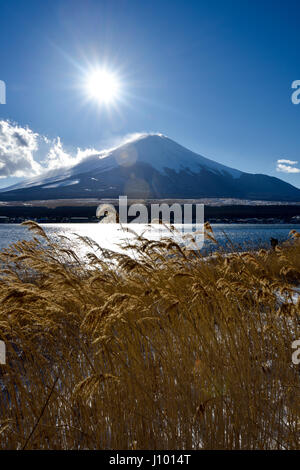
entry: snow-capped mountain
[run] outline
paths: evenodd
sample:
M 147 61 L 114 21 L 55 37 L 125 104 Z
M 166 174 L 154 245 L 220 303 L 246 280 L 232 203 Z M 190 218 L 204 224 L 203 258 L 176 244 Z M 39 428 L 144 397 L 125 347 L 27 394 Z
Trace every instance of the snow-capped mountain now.
M 183 198 L 224 197 L 250 199 L 293 201 L 300 201 L 300 190 L 289 184 L 277 178 L 259 174 L 250 174 L 228 167 L 197 154 L 187 149 L 161 134 L 147 134 L 111 150 L 87 157 L 78 164 L 68 169 L 51 171 L 41 177 L 32 178 L 5 189 L 0 194 L 0 201 L 87 198 L 116 198 L 120 195 L 126 195 L 130 198 Z

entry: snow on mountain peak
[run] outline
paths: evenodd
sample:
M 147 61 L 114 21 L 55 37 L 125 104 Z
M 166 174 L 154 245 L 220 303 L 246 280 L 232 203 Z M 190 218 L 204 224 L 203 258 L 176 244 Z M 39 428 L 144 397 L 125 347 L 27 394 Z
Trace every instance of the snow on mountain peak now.
M 60 168 L 1 191 L 1 200 L 15 201 L 19 200 L 74 199 L 91 197 L 96 198 L 116 198 L 123 194 L 133 198 L 152 198 L 156 199 L 175 198 L 235 198 L 246 199 L 300 201 L 300 190 L 276 178 L 265 175 L 244 173 L 211 160 L 189 150 L 162 134 L 132 134 L 121 144 L 112 148 L 88 155 L 75 165 L 68 168 Z
M 197 154 L 189 150 L 162 134 L 158 133 L 152 133 L 150 134 L 142 134 L 126 143 L 110 151 L 106 157 L 114 158 L 117 164 L 121 166 L 130 166 L 137 162 L 141 162 L 149 164 L 161 173 L 165 173 L 168 168 L 177 172 L 182 170 L 194 173 L 199 173 L 203 168 L 211 171 L 224 173 L 225 172 L 235 178 L 238 178 L 243 172 L 233 169 Z
M 31 187 L 43 186 L 45 189 L 50 188 L 73 184 L 75 176 L 96 170 L 104 174 L 114 168 L 123 167 L 130 167 L 138 163 L 148 164 L 157 171 L 162 174 L 166 175 L 169 170 L 177 172 L 184 171 L 192 174 L 199 174 L 202 170 L 206 170 L 223 175 L 227 174 L 234 178 L 239 178 L 242 172 L 228 167 L 197 154 L 187 149 L 161 133 L 141 133 L 139 134 L 133 134 L 126 139 L 119 145 L 112 148 L 103 150 L 87 156 L 74 166 L 49 171 L 39 176 L 25 180 L 1 191 L 14 190 Z

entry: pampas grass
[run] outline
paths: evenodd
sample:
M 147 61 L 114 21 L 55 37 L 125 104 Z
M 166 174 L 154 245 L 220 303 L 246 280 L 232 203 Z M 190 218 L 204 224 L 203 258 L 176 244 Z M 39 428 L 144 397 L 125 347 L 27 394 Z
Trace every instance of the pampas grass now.
M 291 241 L 273 251 L 262 250 L 258 252 L 223 254 L 219 251 L 214 257 L 202 259 L 200 252 L 187 251 L 170 239 L 153 242 L 137 236 L 129 245 L 135 256 L 111 252 L 97 247 L 84 263 L 63 239 L 59 242 L 52 242 L 37 224 L 28 221 L 27 226 L 36 235 L 32 241 L 16 243 L 0 254 L 2 269 L 0 276 L 0 337 L 7 345 L 7 365 L 0 365 L 0 449 L 294 449 L 299 448 L 299 368 L 292 363 L 292 342 L 300 337 L 299 328 L 300 301 L 295 294 L 300 281 L 300 245 L 298 232 L 291 233 Z M 207 237 L 214 239 L 212 227 L 206 226 Z M 91 249 L 96 247 L 91 240 L 81 239 Z

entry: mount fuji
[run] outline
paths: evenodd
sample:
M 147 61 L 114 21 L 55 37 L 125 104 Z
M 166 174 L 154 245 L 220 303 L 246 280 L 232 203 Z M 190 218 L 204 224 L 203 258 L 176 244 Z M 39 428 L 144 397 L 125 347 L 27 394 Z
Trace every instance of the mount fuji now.
M 117 198 L 121 195 L 126 195 L 130 198 L 157 199 L 176 198 L 180 199 L 189 198 L 229 198 L 276 201 L 300 201 L 300 190 L 293 186 L 277 178 L 261 174 L 250 174 L 228 167 L 190 151 L 167 137 L 160 134 L 147 134 L 113 149 L 87 157 L 79 163 L 72 167 L 48 172 L 42 176 L 25 180 L 23 182 L 1 190 L 0 195 L 0 201 L 18 201 L 93 198 Z

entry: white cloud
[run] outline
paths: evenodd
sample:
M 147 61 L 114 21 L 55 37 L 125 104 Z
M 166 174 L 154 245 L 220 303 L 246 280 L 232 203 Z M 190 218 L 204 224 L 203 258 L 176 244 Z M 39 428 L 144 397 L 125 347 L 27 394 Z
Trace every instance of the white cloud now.
M 21 127 L 16 123 L 4 120 L 0 120 L 0 178 L 13 177 L 24 177 L 29 178 L 38 176 L 51 170 L 56 170 L 62 168 L 67 168 L 76 165 L 89 156 L 97 154 L 101 157 L 105 156 L 112 150 L 120 145 L 127 143 L 150 134 L 148 133 L 137 133 L 131 134 L 118 138 L 114 138 L 114 142 L 111 141 L 109 147 L 100 151 L 93 148 L 81 149 L 79 148 L 70 150 L 65 148 L 60 138 L 50 139 L 33 131 L 28 127 Z M 150 133 L 152 135 L 157 133 Z
M 298 164 L 298 161 L 294 161 L 286 159 L 279 159 L 278 161 L 277 159 L 277 164 L 276 171 L 280 172 L 289 173 L 300 173 L 300 169 L 291 165 L 295 165 Z
M 281 159 L 277 160 L 277 163 L 281 164 L 279 163 L 283 163 L 282 164 L 294 165 L 298 163 L 298 161 L 294 161 L 286 159 Z
M 34 154 L 38 148 L 38 134 L 28 128 L 23 128 L 15 124 L 2 120 L 0 123 L 0 177 L 3 178 L 9 176 L 23 177 L 29 175 L 37 175 L 41 170 L 40 164 L 34 160 Z
M 46 142 L 51 146 L 47 154 L 46 159 L 42 162 L 47 170 L 51 170 L 60 168 L 65 167 L 69 167 L 74 165 L 78 163 L 85 158 L 92 154 L 99 153 L 94 149 L 88 149 L 82 150 L 78 147 L 75 155 L 70 154 L 64 150 L 60 137 L 58 137 L 51 142 L 48 138 Z
M 94 149 L 87 149 L 83 150 L 79 148 L 75 151 L 69 152 L 65 150 L 59 137 L 53 140 L 34 132 L 28 127 L 22 127 L 15 123 L 8 121 L 0 120 L 0 178 L 13 177 L 30 177 L 39 175 L 47 171 L 75 165 L 88 156 L 100 152 Z

